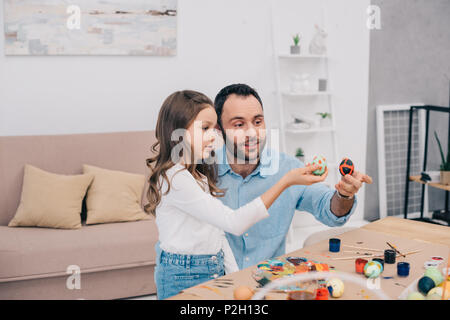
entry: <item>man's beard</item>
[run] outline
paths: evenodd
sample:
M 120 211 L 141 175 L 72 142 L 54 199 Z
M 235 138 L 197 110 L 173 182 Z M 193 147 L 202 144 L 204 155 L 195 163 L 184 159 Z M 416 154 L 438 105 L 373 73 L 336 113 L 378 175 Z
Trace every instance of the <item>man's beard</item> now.
M 266 143 L 266 139 L 261 137 L 255 138 L 250 139 L 243 143 L 237 143 L 233 140 L 229 140 L 225 134 L 225 143 L 227 151 L 232 154 L 234 159 L 237 159 L 237 164 L 257 164 L 260 158 L 260 155 Z M 245 150 L 245 144 L 254 143 L 254 142 L 258 143 L 256 153 L 249 156 Z

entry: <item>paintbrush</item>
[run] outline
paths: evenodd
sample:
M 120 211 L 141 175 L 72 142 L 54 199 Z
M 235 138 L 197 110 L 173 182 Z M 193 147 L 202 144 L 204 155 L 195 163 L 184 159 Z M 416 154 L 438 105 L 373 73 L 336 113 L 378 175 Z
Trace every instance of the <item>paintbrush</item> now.
M 341 246 L 346 247 L 362 250 L 371 251 L 377 251 L 381 252 L 384 250 L 380 249 L 367 248 L 355 246 L 342 244 L 344 245 Z
M 369 258 L 382 257 L 385 255 L 381 254 L 375 254 L 373 255 L 368 255 L 345 257 L 331 258 L 331 260 L 345 260 L 361 258 Z M 421 251 L 423 250 L 414 250 L 416 251 L 411 251 L 404 254 L 404 256 L 416 253 Z M 401 256 L 397 254 L 396 257 L 397 257 Z
M 399 254 L 404 257 L 407 257 L 399 251 L 396 247 L 397 246 L 392 245 L 388 242 L 386 242 L 391 248 Z
M 441 298 L 441 300 L 444 300 L 446 295 L 446 289 L 449 272 L 450 264 L 450 254 L 447 259 L 447 268 L 445 270 L 445 275 L 443 287 L 443 292 Z

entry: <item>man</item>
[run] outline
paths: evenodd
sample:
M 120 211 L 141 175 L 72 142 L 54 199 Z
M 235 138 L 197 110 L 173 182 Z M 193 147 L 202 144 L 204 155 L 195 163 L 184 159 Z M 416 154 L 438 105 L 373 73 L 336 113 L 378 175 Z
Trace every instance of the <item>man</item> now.
M 225 143 L 222 150 L 218 152 L 218 187 L 226 190 L 225 196 L 219 199 L 230 208 L 237 209 L 261 195 L 291 169 L 304 166 L 299 160 L 275 150 L 268 150 L 266 143 L 266 130 L 262 102 L 257 92 L 246 84 L 233 84 L 222 89 L 217 95 L 214 102 L 218 120 L 218 126 L 222 133 Z M 306 211 L 314 215 L 316 219 L 329 226 L 340 226 L 346 223 L 356 207 L 356 194 L 364 182 L 372 184 L 372 179 L 368 176 L 356 171 L 351 175 L 345 175 L 335 186 L 336 191 L 323 184 L 317 184 L 310 186 L 293 186 L 286 190 L 273 204 L 268 211 L 270 217 L 259 222 L 249 229 L 242 236 L 226 235 L 240 269 L 251 266 L 263 260 L 285 254 L 285 241 L 295 210 Z M 275 170 L 268 170 L 272 166 L 276 160 Z

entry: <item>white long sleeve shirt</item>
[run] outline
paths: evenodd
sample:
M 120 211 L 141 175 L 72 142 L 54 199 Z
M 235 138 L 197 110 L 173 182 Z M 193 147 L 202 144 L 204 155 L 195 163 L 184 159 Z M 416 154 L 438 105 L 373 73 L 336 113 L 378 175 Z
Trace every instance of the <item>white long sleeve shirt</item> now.
M 260 197 L 236 210 L 232 210 L 210 194 L 205 176 L 203 186 L 180 164 L 177 164 L 166 172 L 170 183 L 170 190 L 167 195 L 167 182 L 162 179 L 162 199 L 156 210 L 156 222 L 159 233 L 160 248 L 165 251 L 178 254 L 202 255 L 216 254 L 222 249 L 224 253 L 225 272 L 228 274 L 239 270 L 233 254 L 223 231 L 236 235 L 240 235 L 257 222 L 270 216 Z

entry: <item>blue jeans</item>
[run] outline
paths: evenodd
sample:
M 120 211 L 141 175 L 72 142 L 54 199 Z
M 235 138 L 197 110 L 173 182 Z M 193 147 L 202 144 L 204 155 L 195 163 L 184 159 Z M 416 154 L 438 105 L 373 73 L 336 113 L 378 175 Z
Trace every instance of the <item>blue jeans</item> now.
M 188 288 L 210 280 L 224 275 L 224 255 L 222 249 L 217 255 L 187 255 L 170 253 L 159 249 L 159 241 L 155 246 L 157 255 L 155 273 L 154 277 L 157 289 L 157 296 L 159 300 L 165 299 L 177 294 L 181 291 Z

